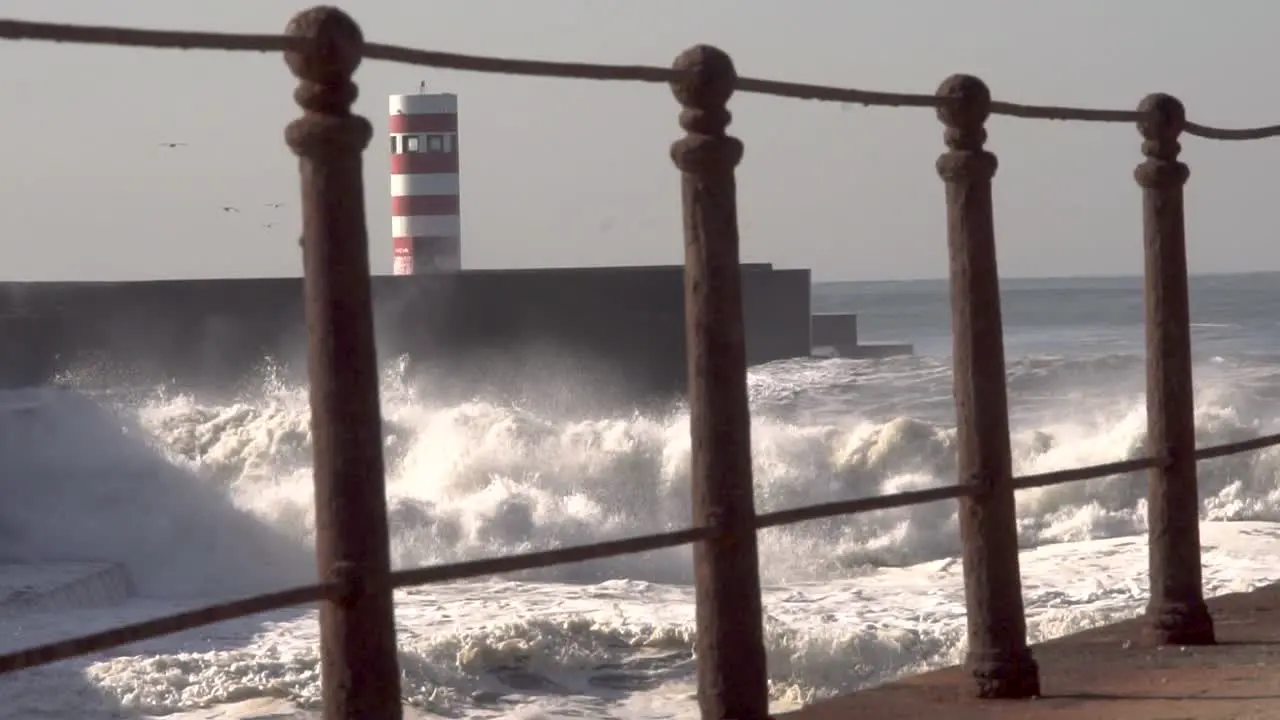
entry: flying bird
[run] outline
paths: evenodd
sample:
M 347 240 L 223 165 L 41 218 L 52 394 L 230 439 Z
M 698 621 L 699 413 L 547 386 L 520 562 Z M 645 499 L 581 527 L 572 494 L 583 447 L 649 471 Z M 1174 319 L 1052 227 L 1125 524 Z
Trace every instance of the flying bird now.
M 275 202 L 271 203 L 264 203 L 265 206 L 268 207 L 277 209 L 283 206 L 283 203 L 279 202 Z
M 238 208 L 231 206 L 222 206 L 222 210 L 225 212 L 232 212 L 236 213 L 240 212 Z
M 183 142 L 162 142 L 157 144 L 160 146 L 170 148 L 183 147 L 187 146 L 187 143 Z

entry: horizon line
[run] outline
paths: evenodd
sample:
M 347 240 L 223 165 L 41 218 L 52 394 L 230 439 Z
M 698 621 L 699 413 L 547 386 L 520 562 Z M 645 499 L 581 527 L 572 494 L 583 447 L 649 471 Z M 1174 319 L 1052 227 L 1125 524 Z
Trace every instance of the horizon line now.
M 1120 274 L 1045 275 L 1017 275 L 1001 276 L 999 281 L 1050 281 L 1054 280 L 1067 281 L 1111 279 L 1140 279 L 1144 277 L 1142 273 L 1124 273 Z M 882 279 L 813 280 L 812 285 L 852 284 L 901 283 L 947 281 L 948 276 L 934 276 L 932 277 L 906 277 Z M 1280 270 L 1267 270 L 1263 271 L 1223 271 L 1189 272 L 1188 278 L 1253 276 L 1264 275 L 1279 275 Z

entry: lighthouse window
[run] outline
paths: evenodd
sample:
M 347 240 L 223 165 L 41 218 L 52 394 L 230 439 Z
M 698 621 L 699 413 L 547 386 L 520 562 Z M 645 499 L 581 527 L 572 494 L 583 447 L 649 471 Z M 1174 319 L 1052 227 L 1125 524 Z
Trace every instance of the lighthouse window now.
M 416 135 L 409 135 L 404 137 L 405 143 L 404 152 L 411 153 L 421 152 L 421 137 Z
M 443 141 L 443 152 L 448 153 L 454 152 L 454 135 L 450 134 L 442 135 Z
M 398 150 L 398 137 L 392 136 L 390 139 L 390 151 L 392 155 L 397 154 Z
M 444 147 L 444 136 L 440 135 L 428 135 L 427 138 L 428 147 L 427 148 L 428 152 L 445 152 Z

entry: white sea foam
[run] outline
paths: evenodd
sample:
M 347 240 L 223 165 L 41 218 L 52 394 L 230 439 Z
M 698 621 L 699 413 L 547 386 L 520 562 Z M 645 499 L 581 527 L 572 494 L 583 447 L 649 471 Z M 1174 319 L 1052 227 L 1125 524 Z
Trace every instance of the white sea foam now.
M 123 608 L 32 616 L 0 625 L 0 647 L 13 648 L 152 616 L 220 597 L 304 581 L 314 575 L 306 393 L 268 380 L 254 396 L 223 402 L 158 392 L 98 394 L 66 389 L 11 392 L 0 398 L 0 496 L 23 500 L 0 504 L 0 548 L 23 560 L 94 559 L 125 563 L 138 584 L 139 597 Z M 414 713 L 430 717 L 692 717 L 692 597 L 690 552 L 685 548 L 403 592 L 397 599 L 404 697 Z M 391 367 L 383 386 L 393 560 L 401 567 L 594 541 L 687 525 L 689 516 L 687 415 L 564 418 L 478 400 L 448 407 L 432 402 L 430 381 L 415 387 Z M 772 694 L 779 709 L 958 660 L 963 649 L 964 624 L 954 504 L 932 505 L 807 523 L 762 534 L 761 559 Z M 758 369 L 752 374 L 756 497 L 761 510 L 931 486 L 955 480 L 948 370 L 927 357 L 879 361 L 792 361 Z M 0 717 L 307 717 L 319 694 L 315 613 L 305 607 L 222 624 L 0 679 Z M 1145 484 L 1130 475 L 1025 492 L 1018 499 L 1023 568 L 1031 634 L 1038 640 L 1131 615 L 1143 605 L 1145 592 Z M 1133 457 L 1142 451 L 1144 423 L 1140 358 L 1118 355 L 1089 358 L 1027 358 L 1010 364 L 1015 464 L 1020 474 Z M 1268 450 L 1201 464 L 1207 590 L 1246 590 L 1280 578 L 1280 452 Z M 1217 358 L 1199 368 L 1197 434 L 1204 445 L 1275 430 L 1274 372 L 1267 366 Z

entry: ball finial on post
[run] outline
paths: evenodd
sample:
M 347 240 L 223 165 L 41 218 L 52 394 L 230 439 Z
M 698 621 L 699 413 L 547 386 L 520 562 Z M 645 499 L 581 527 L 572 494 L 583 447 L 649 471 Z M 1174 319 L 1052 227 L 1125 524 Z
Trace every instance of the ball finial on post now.
M 971 75 L 955 74 L 943 81 L 934 95 L 944 100 L 936 111 L 938 119 L 946 128 L 944 139 L 948 148 L 955 150 L 981 150 L 987 139 L 985 124 L 990 115 L 992 100 L 989 88 L 981 79 Z
M 285 52 L 286 63 L 298 79 L 322 85 L 338 85 L 350 79 L 362 60 L 364 40 L 358 24 L 341 9 L 330 6 L 317 6 L 295 15 L 286 27 L 285 34 L 300 45 Z
M 984 149 L 987 138 L 985 124 L 990 115 L 992 102 L 990 90 L 982 80 L 972 75 L 958 74 L 947 77 L 934 94 L 943 101 L 936 109 L 937 117 L 944 126 L 944 142 L 949 151 L 939 157 L 936 168 L 943 180 L 962 180 L 972 175 L 988 180 L 994 177 L 998 167 L 997 157 Z
M 333 6 L 317 6 L 295 15 L 286 27 L 286 34 L 296 44 L 284 53 L 286 64 L 300 81 L 294 93 L 295 102 L 308 114 L 289 125 L 285 139 L 297 155 L 309 155 L 322 150 L 319 144 L 340 143 L 326 149 L 363 150 L 372 138 L 372 126 L 363 118 L 358 118 L 358 124 L 349 124 L 337 132 L 320 128 L 321 122 L 308 116 L 313 113 L 350 119 L 352 106 L 358 96 L 358 88 L 351 79 L 362 60 L 364 44 L 363 34 L 358 25 L 348 14 Z
M 718 170 L 731 170 L 742 160 L 743 144 L 735 138 L 727 137 L 726 132 L 732 117 L 726 106 L 734 91 L 738 77 L 732 59 L 721 49 L 708 45 L 695 45 L 680 54 L 673 63 L 673 69 L 679 76 L 670 83 L 673 94 L 682 107 L 678 122 L 689 135 L 674 143 L 671 150 L 672 160 L 681 171 L 696 174 Z
M 1147 141 L 1166 138 L 1175 138 L 1183 132 L 1186 126 L 1186 110 L 1182 102 L 1175 97 L 1165 93 L 1153 93 L 1145 97 L 1138 106 L 1138 111 L 1141 116 L 1138 123 L 1140 132 Z
M 1149 160 L 1139 167 L 1137 178 L 1140 185 L 1148 187 L 1167 182 L 1183 185 L 1189 178 L 1189 168 L 1177 160 L 1182 148 L 1178 139 L 1186 126 L 1186 110 L 1182 102 L 1171 95 L 1164 93 L 1154 93 L 1145 97 L 1138 106 L 1139 119 L 1137 124 L 1139 132 L 1144 139 L 1141 153 Z

